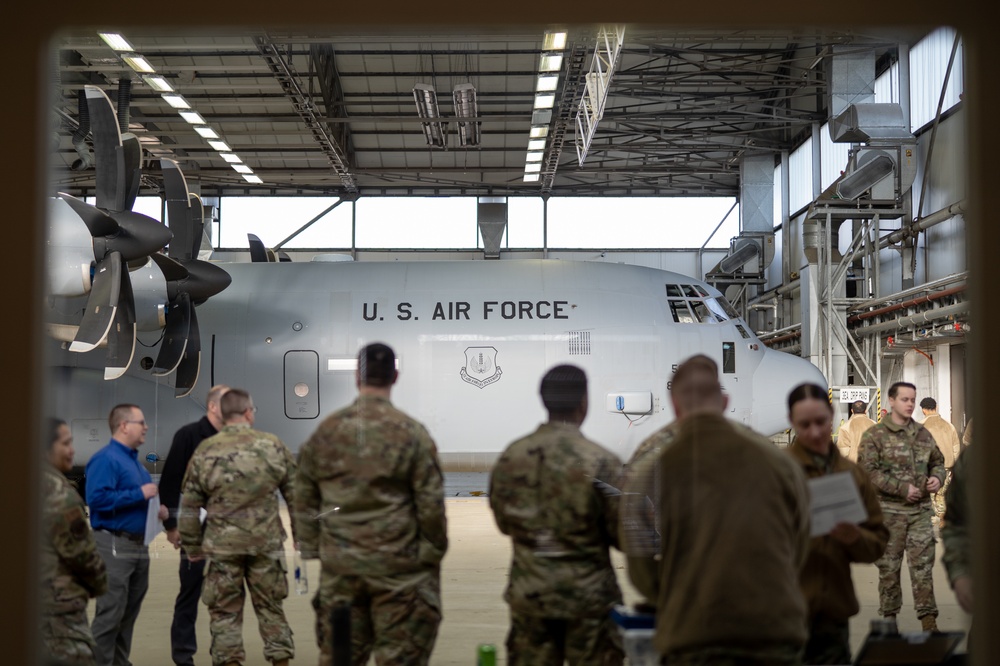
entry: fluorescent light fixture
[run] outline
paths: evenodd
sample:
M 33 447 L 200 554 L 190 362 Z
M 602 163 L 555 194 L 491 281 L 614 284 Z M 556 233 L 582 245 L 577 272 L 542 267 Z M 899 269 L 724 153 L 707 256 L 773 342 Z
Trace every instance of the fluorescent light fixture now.
M 533 139 L 528 141 L 528 150 L 530 151 L 545 150 L 546 140 L 544 139 Z
M 111 48 L 116 51 L 132 51 L 133 49 L 132 45 L 119 33 L 98 33 L 101 39 Z
M 153 75 L 146 75 L 142 77 L 145 82 L 156 91 L 161 92 L 175 92 L 172 87 L 162 75 L 155 74 Z
M 527 153 L 526 162 L 541 162 L 543 158 L 544 152 L 542 151 L 533 151 Z
M 235 153 L 220 153 L 221 157 L 228 163 L 241 163 L 242 161 Z
M 447 124 L 439 121 L 440 116 L 436 93 L 434 86 L 429 84 L 417 83 L 412 90 L 418 115 L 422 118 L 434 120 L 421 124 L 427 145 L 438 148 L 445 148 L 447 144 Z
M 232 168 L 239 173 L 245 174 L 249 174 L 253 173 L 251 168 L 243 164 L 233 164 Z
M 213 139 L 218 139 L 219 137 L 215 130 L 210 127 L 206 126 L 196 126 L 195 130 L 198 134 L 204 138 Z
M 476 90 L 472 82 L 455 85 L 453 92 L 453 100 L 455 113 L 458 118 L 458 131 L 460 146 L 479 146 L 481 137 L 479 121 L 463 121 L 462 118 L 474 118 L 478 116 L 478 110 Z
M 543 138 L 547 136 L 548 132 L 548 127 L 532 127 L 530 131 L 529 138 Z
M 539 173 L 541 169 L 541 163 L 530 163 L 525 165 L 525 173 Z
M 142 55 L 135 53 L 126 53 L 121 56 L 124 61 L 134 70 L 139 73 L 155 73 L 155 69 L 151 65 Z
M 224 141 L 218 140 L 211 140 L 207 143 L 215 150 L 219 152 L 229 152 L 232 150 Z
M 539 94 L 535 96 L 534 108 L 539 109 L 545 109 L 552 108 L 554 104 L 554 94 Z
M 247 182 L 258 184 L 262 184 L 263 182 L 258 176 L 254 175 L 250 175 L 244 174 L 243 177 Z
M 540 175 L 538 174 L 525 173 L 523 177 L 523 182 L 536 182 L 540 180 Z
M 546 51 L 561 50 L 565 49 L 567 40 L 567 32 L 547 32 L 544 37 L 543 44 L 543 50 Z
M 545 74 L 538 77 L 536 87 L 536 92 L 548 92 L 555 91 L 558 83 L 558 74 Z
M 560 54 L 551 55 L 547 54 L 542 56 L 540 62 L 539 71 L 544 72 L 557 72 L 561 70 L 563 56 Z
M 204 119 L 198 112 L 192 111 L 180 111 L 179 115 L 187 122 L 194 125 L 202 125 L 206 124 Z
M 168 94 L 164 94 L 160 97 L 172 107 L 176 109 L 190 109 L 191 107 L 181 95 L 172 93 Z

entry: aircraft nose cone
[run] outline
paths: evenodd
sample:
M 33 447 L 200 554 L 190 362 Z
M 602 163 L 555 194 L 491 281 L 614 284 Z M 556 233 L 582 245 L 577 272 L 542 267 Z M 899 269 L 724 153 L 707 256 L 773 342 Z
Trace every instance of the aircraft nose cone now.
M 781 351 L 767 350 L 761 362 L 754 373 L 754 386 L 752 408 L 752 427 L 759 432 L 768 436 L 781 432 L 789 428 L 787 417 L 787 398 L 792 389 L 803 383 L 814 383 L 826 389 L 828 385 L 826 379 L 818 368 L 807 360 Z

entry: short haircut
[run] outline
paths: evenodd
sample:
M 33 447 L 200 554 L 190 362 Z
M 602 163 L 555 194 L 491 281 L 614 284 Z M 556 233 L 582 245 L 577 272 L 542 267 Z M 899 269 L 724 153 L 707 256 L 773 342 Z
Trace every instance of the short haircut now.
M 819 385 L 811 383 L 804 383 L 795 387 L 790 393 L 787 400 L 788 410 L 790 415 L 795 404 L 804 400 L 811 399 L 819 400 L 826 404 L 831 413 L 833 412 L 833 407 L 830 401 L 828 392 Z
M 906 382 L 896 382 L 889 387 L 888 393 L 888 397 L 892 398 L 896 398 L 898 392 L 901 387 L 909 388 L 916 391 L 916 387 L 914 384 Z
M 920 401 L 919 405 L 922 409 L 935 410 L 937 407 L 937 403 L 935 399 L 931 397 L 926 397 Z
M 222 395 L 220 402 L 220 407 L 223 420 L 227 420 L 233 417 L 245 413 L 252 405 L 252 401 L 251 397 L 247 391 L 241 389 L 231 388 Z
M 48 436 L 45 442 L 45 447 L 46 451 L 50 451 L 55 443 L 59 438 L 59 430 L 63 425 L 67 425 L 66 421 L 53 417 L 49 417 L 46 422 Z
M 137 405 L 125 403 L 117 405 L 111 409 L 108 419 L 109 426 L 112 434 L 116 432 L 121 423 L 127 421 L 131 418 L 133 409 L 140 409 Z
M 396 379 L 395 354 L 392 348 L 382 343 L 372 343 L 362 348 L 358 355 L 358 372 L 359 380 L 362 385 L 377 387 L 387 387 L 392 385 Z
M 851 414 L 862 414 L 866 413 L 867 409 L 867 404 L 863 401 L 859 400 L 852 403 L 850 408 Z
M 568 414 L 576 410 L 583 402 L 587 394 L 587 380 L 585 372 L 577 366 L 565 364 L 552 367 L 543 377 L 540 384 L 540 393 L 544 406 L 550 414 Z
M 688 411 L 702 407 L 706 403 L 721 397 L 722 389 L 718 377 L 718 366 L 716 362 L 704 354 L 698 354 L 691 357 L 679 365 L 671 381 L 670 393 L 673 400 L 684 409 Z
M 219 403 L 223 395 L 229 390 L 230 390 L 228 386 L 223 384 L 219 384 L 210 388 L 206 397 L 206 404 L 215 403 Z

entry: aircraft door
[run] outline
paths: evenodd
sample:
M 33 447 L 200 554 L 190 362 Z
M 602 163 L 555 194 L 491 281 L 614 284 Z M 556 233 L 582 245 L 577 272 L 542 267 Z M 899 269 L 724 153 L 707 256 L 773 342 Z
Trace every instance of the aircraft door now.
M 320 412 L 319 381 L 319 356 L 316 352 L 308 350 L 297 350 L 287 352 L 284 357 L 284 396 L 285 416 L 290 419 L 313 419 L 318 417 Z

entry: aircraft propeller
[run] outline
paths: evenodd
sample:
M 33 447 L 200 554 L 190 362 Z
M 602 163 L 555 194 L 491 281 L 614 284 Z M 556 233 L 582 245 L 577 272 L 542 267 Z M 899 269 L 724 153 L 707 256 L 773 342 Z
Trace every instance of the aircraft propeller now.
M 172 239 L 171 231 L 154 219 L 131 210 L 138 191 L 141 160 L 141 149 L 137 137 L 127 132 L 123 134 L 116 111 L 107 95 L 96 86 L 85 86 L 85 94 L 89 111 L 95 154 L 96 184 L 96 206 L 62 193 L 58 195 L 85 224 L 91 235 L 94 261 L 88 299 L 82 320 L 69 347 L 74 352 L 90 351 L 106 341 L 108 349 L 104 377 L 111 380 L 122 375 L 130 363 L 135 349 L 136 327 L 135 304 L 129 272 L 130 267 L 144 264 L 148 257 Z M 127 109 L 127 87 L 118 92 Z
M 155 254 L 151 256 L 162 272 L 167 284 L 166 324 L 160 350 L 152 369 L 154 375 L 167 375 L 176 370 L 175 397 L 182 397 L 190 393 L 197 381 L 200 370 L 200 336 L 195 307 L 226 288 L 231 282 L 231 277 L 224 269 L 212 263 L 197 259 L 204 228 L 201 199 L 189 191 L 184 176 L 176 162 L 162 157 L 161 162 L 169 223 L 174 232 L 167 255 Z

